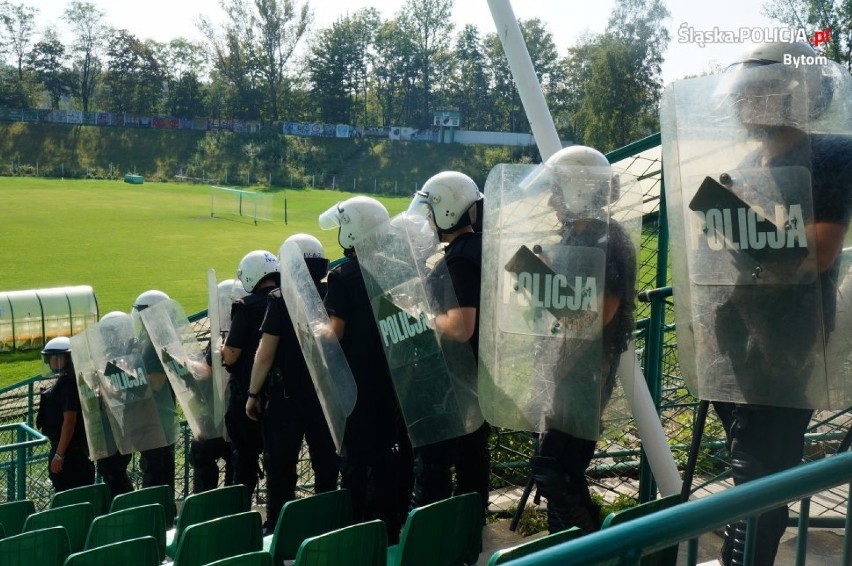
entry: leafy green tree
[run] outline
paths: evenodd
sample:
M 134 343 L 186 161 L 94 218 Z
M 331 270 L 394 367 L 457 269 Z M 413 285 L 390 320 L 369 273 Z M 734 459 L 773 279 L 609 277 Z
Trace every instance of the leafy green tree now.
M 405 123 L 411 114 L 412 100 L 416 71 L 415 46 L 408 36 L 403 32 L 397 19 L 381 23 L 374 40 L 375 52 L 370 58 L 373 78 L 373 87 L 381 117 L 380 125 L 397 125 Z
M 763 14 L 795 29 L 805 30 L 809 38 L 813 38 L 816 31 L 822 31 L 827 27 L 830 31 L 830 40 L 827 45 L 817 46 L 827 57 L 843 65 L 852 73 L 852 0 L 769 0 L 764 5 L 762 10 Z
M 67 57 L 64 45 L 58 38 L 54 30 L 48 28 L 43 35 L 42 39 L 34 45 L 27 57 L 27 68 L 42 86 L 48 95 L 51 109 L 58 109 L 62 97 L 71 94 L 72 90 L 73 78 L 70 70 L 65 64 Z
M 467 24 L 461 31 L 456 40 L 452 67 L 449 73 L 449 84 L 447 98 L 448 105 L 460 110 L 465 129 L 481 130 L 488 128 L 487 100 L 489 95 L 489 86 L 483 51 L 483 42 L 475 25 Z
M 162 60 L 165 61 L 164 69 L 167 73 L 166 86 L 165 109 L 166 113 L 172 116 L 188 118 L 205 115 L 207 111 L 204 98 L 205 88 L 200 79 L 199 71 L 203 72 L 206 61 L 206 55 L 203 47 L 184 38 L 174 38 L 163 48 Z
M 3 42 L 14 58 L 19 80 L 23 82 L 24 74 L 24 63 L 35 32 L 35 19 L 38 9 L 22 4 L 12 4 L 8 2 L 0 2 L 0 28 L 4 37 Z
M 156 45 L 150 42 L 144 43 L 126 30 L 119 30 L 109 38 L 106 54 L 107 69 L 104 77 L 105 99 L 108 108 L 115 112 L 149 115 L 158 111 L 163 93 L 164 74 L 156 55 Z
M 415 89 L 412 94 L 416 94 L 416 104 L 412 106 L 412 110 L 416 109 L 407 122 L 413 126 L 424 127 L 432 124 L 432 112 L 435 108 L 433 101 L 433 83 L 438 82 L 438 75 L 444 73 L 441 62 L 449 60 L 448 53 L 451 42 L 454 25 L 452 21 L 452 11 L 455 0 L 406 0 L 398 17 L 400 31 L 408 37 L 413 47 L 416 75 Z
M 267 117 L 274 121 L 280 119 L 280 106 L 283 102 L 284 85 L 286 80 L 285 71 L 289 61 L 312 20 L 312 14 L 307 1 L 299 7 L 293 0 L 254 0 L 256 15 L 255 22 L 259 42 L 258 51 L 258 62 L 259 72 L 265 80 L 268 113 Z
M 657 131 L 659 127 L 658 105 L 662 91 L 661 67 L 670 35 L 662 22 L 670 15 L 661 0 L 617 0 L 607 28 L 613 31 L 597 36 L 587 36 L 583 42 L 570 50 L 568 58 L 562 65 L 565 75 L 560 91 L 567 96 L 566 107 L 573 112 L 570 119 L 575 140 L 606 152 Z
M 71 51 L 73 55 L 73 69 L 75 74 L 74 95 L 79 99 L 84 112 L 89 111 L 92 98 L 102 71 L 101 53 L 107 33 L 107 28 L 103 23 L 104 12 L 98 8 L 92 3 L 73 0 L 64 13 L 64 17 L 74 35 Z
M 354 104 L 353 93 L 357 92 L 360 67 L 363 63 L 358 39 L 352 32 L 351 17 L 340 17 L 330 27 L 320 31 L 308 57 L 308 71 L 310 78 L 312 92 L 316 100 L 319 120 L 331 123 L 351 123 Z

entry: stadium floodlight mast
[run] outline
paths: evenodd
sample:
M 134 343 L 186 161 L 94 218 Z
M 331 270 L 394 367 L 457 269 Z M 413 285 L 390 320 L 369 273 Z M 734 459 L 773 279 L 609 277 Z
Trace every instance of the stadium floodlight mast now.
M 272 195 L 246 190 L 210 185 L 210 217 L 233 215 L 251 218 L 256 226 L 258 220 L 272 221 Z
M 509 0 L 487 0 L 490 10 L 520 96 L 521 101 L 531 126 L 535 141 L 544 161 L 561 149 L 561 142 L 547 105 L 519 26 Z M 619 369 L 625 393 L 629 398 L 643 448 L 647 455 L 654 477 L 663 496 L 680 494 L 682 482 L 634 349 L 631 342 L 629 349 L 622 354 Z

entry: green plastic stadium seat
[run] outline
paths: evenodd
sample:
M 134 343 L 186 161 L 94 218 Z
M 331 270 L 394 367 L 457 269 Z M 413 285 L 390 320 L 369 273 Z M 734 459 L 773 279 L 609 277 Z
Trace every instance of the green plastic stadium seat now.
M 482 507 L 479 493 L 467 493 L 414 509 L 409 514 L 401 534 L 399 544 L 388 548 L 387 555 L 387 566 L 422 566 L 438 564 L 445 566 L 456 566 L 475 563 L 481 550 Z
M 32 514 L 25 520 L 24 532 L 56 526 L 64 527 L 68 536 L 70 552 L 77 552 L 83 550 L 88 531 L 94 517 L 93 504 L 85 502 L 55 508 Z
M 488 562 L 488 566 L 494 566 L 506 564 L 516 559 L 533 553 L 551 546 L 572 540 L 579 537 L 584 533 L 577 526 L 567 530 L 544 536 L 520 545 L 500 550 L 494 553 Z
M 23 532 L 23 528 L 26 518 L 35 512 L 34 502 L 30 500 L 20 500 L 0 504 L 0 523 L 4 528 L 6 536 L 13 536 Z
M 296 557 L 295 566 L 335 566 L 343 564 L 356 564 L 360 566 L 384 566 L 386 562 L 387 542 L 386 529 L 383 522 L 378 520 L 358 524 L 307 539 L 301 544 Z
M 0 540 L 0 566 L 16 566 L 32 564 L 42 566 L 62 566 L 69 553 L 69 542 L 66 530 L 62 527 L 57 526 L 49 528 L 34 530 Z
M 88 502 L 93 505 L 95 516 L 99 516 L 108 512 L 110 504 L 110 491 L 106 484 L 101 483 L 79 487 L 55 493 L 52 497 L 48 508 L 52 509 L 73 504 Z
M 294 560 L 301 544 L 305 539 L 348 526 L 352 524 L 352 503 L 351 492 L 346 489 L 341 489 L 287 502 L 282 508 L 273 534 L 264 537 L 264 550 L 269 550 L 275 564 L 282 564 L 284 560 Z
M 673 507 L 681 502 L 680 494 L 675 494 L 609 514 L 603 522 L 602 528 L 606 528 L 621 524 L 636 518 L 643 517 L 659 511 Z M 677 563 L 678 545 L 674 545 L 643 557 L 640 562 L 641 566 L 673 566 Z
M 70 555 L 65 561 L 64 566 L 101 566 L 106 565 L 129 566 L 158 566 L 160 561 L 157 543 L 153 537 L 144 536 L 102 546 Z
M 273 561 L 269 552 L 262 550 L 243 554 L 227 558 L 210 563 L 206 566 L 273 566 Z
M 176 551 L 183 533 L 189 526 L 214 519 L 247 511 L 251 508 L 247 488 L 241 483 L 188 496 L 184 501 L 175 523 L 175 528 L 168 531 L 166 552 L 168 556 L 175 556 Z
M 165 526 L 162 506 L 158 504 L 152 504 L 114 512 L 95 518 L 90 526 L 85 546 L 86 550 L 114 543 L 145 536 L 151 536 L 156 542 L 160 561 L 165 559 Z
M 170 529 L 174 527 L 176 511 L 173 489 L 169 486 L 154 486 L 118 495 L 114 498 L 110 507 L 110 512 L 118 511 L 134 507 L 158 503 L 163 506 L 165 519 L 166 528 Z
M 174 559 L 174 566 L 195 566 L 238 555 L 262 550 L 262 522 L 260 514 L 256 511 L 248 511 L 187 526 L 180 539 Z

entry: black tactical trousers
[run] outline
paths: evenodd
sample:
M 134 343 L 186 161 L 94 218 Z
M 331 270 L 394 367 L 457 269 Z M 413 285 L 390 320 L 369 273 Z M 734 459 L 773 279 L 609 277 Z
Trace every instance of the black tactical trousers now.
M 714 402 L 714 407 L 724 425 L 735 485 L 738 485 L 797 466 L 802 459 L 804 446 L 804 434 L 810 421 L 813 411 L 806 409 L 787 408 Z M 754 559 L 754 566 L 771 566 L 774 562 L 780 539 L 786 528 L 789 508 L 782 506 L 763 513 L 758 520 Z M 745 539 L 745 520 L 726 526 L 722 558 L 724 565 L 739 565 L 743 563 Z
M 539 493 L 547 499 L 548 528 L 551 533 L 577 526 L 587 533 L 599 529 L 600 525 L 599 507 L 592 501 L 585 473 L 594 455 L 595 441 L 578 438 L 553 428 L 542 433 L 536 457 L 531 460 L 532 471 Z
M 269 392 L 266 408 L 262 414 L 264 468 L 266 473 L 267 491 L 267 528 L 274 528 L 283 505 L 288 501 L 295 499 L 298 476 L 298 463 L 303 440 L 307 443 L 314 476 L 314 493 L 320 493 L 337 489 L 339 464 L 334 443 L 319 402 L 315 394 L 297 395 L 290 397 Z
M 174 489 L 175 483 L 175 444 L 163 447 L 144 451 L 140 453 L 139 464 L 143 473 L 142 478 L 142 488 L 160 485 L 167 485 Z
M 228 486 L 233 483 L 233 467 L 231 463 L 231 444 L 220 437 L 202 440 L 194 439 L 191 442 L 189 456 L 190 463 L 193 469 L 193 494 L 218 488 L 219 484 L 220 471 L 218 462 L 219 458 L 225 460 L 225 470 L 224 485 Z
M 234 470 L 233 483 L 246 485 L 250 498 L 254 493 L 261 474 L 259 463 L 259 459 L 263 449 L 263 443 L 260 423 L 247 417 L 245 411 L 246 399 L 245 395 L 236 395 L 232 387 L 228 410 L 225 416 L 226 427 L 231 440 L 231 459 Z
M 414 450 L 414 463 L 415 481 L 411 507 L 418 507 L 457 495 L 473 492 L 479 493 L 482 501 L 484 517 L 488 502 L 490 467 L 490 453 L 488 449 L 489 425 L 485 422 L 479 429 L 463 436 L 420 447 Z M 451 467 L 455 467 L 457 485 L 453 493 Z
M 132 458 L 132 454 L 125 455 L 118 452 L 108 457 L 97 460 L 96 465 L 97 470 L 103 481 L 109 488 L 111 493 L 111 497 L 133 491 L 133 486 L 128 474 L 127 470 Z

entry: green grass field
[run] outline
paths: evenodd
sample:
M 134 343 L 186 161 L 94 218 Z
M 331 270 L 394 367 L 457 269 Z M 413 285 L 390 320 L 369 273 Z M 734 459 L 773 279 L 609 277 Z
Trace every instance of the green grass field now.
M 320 231 L 316 217 L 336 202 L 350 197 L 351 193 L 320 190 L 289 190 L 272 193 L 276 221 L 253 223 L 251 219 L 232 216 L 211 218 L 209 186 L 148 183 L 137 186 L 114 181 L 79 181 L 0 177 L 0 226 L 2 230 L 0 291 L 81 285 L 93 286 L 101 315 L 112 310 L 129 311 L 136 296 L 148 289 L 161 289 L 181 303 L 188 314 L 207 307 L 206 275 L 209 268 L 215 268 L 218 280 L 234 277 L 240 259 L 251 250 L 267 249 L 275 253 L 286 237 L 299 232 L 311 233 L 322 241 L 331 260 L 342 256 L 335 231 Z M 27 354 L 0 354 L 0 388 L 35 374 L 40 370 L 37 353 Z M 409 197 L 380 197 L 392 216 L 408 207 Z M 283 222 L 285 196 L 288 210 L 288 225 Z

